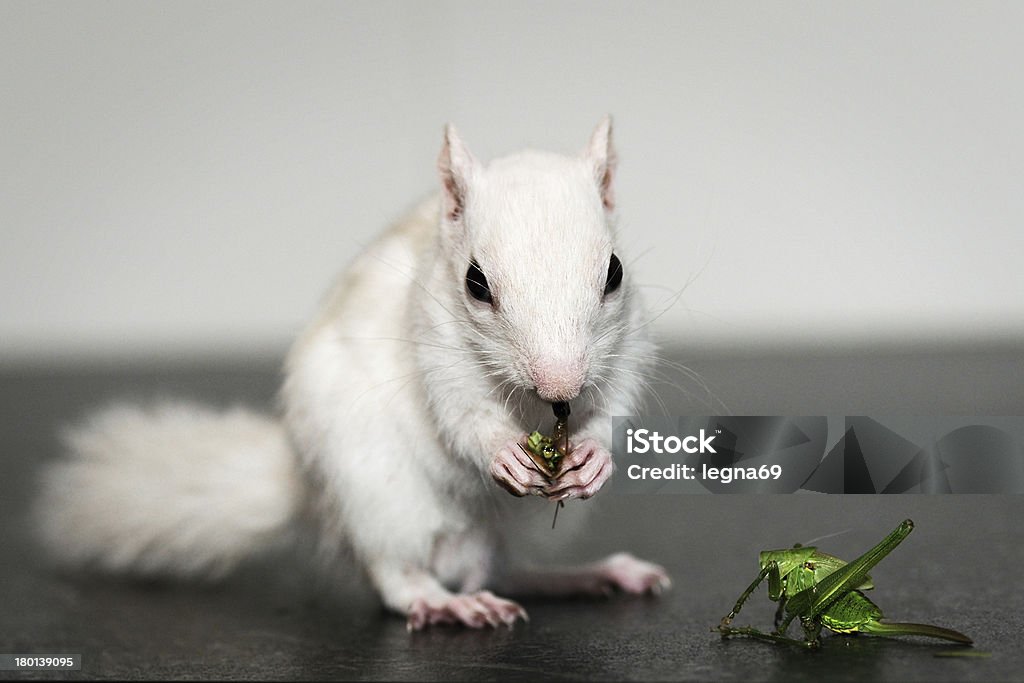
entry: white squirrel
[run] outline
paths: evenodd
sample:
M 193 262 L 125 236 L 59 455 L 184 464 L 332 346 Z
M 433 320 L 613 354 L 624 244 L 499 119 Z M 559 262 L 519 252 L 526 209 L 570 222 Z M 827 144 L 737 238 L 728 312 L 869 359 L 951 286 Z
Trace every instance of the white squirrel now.
M 670 585 L 665 569 L 623 553 L 571 569 L 517 570 L 504 548 L 503 535 L 522 514 L 525 494 L 558 500 L 592 497 L 612 474 L 610 416 L 633 414 L 654 349 L 635 287 L 616 253 L 613 188 L 616 163 L 608 117 L 576 158 L 528 150 L 480 165 L 449 124 L 439 159 L 441 191 L 372 243 L 342 276 L 288 356 L 282 393 L 283 421 L 238 409 L 222 412 L 189 404 L 111 407 L 66 434 L 71 456 L 48 467 L 36 510 L 41 536 L 60 561 L 112 571 L 190 577 L 220 577 L 304 522 L 313 521 L 320 556 L 331 563 L 350 551 L 363 568 L 387 607 L 405 615 L 410 631 L 441 622 L 477 627 L 511 624 L 527 615 L 519 604 L 491 593 L 560 595 L 603 592 L 656 593 Z M 518 446 L 530 430 L 552 419 L 552 402 L 571 402 L 573 439 L 558 479 L 550 484 Z

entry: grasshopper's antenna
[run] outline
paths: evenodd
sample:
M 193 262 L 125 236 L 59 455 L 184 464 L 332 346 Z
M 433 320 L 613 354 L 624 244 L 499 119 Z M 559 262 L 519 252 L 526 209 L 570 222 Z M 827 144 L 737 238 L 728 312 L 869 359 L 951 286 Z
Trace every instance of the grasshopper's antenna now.
M 800 545 L 805 546 L 809 546 L 814 544 L 819 541 L 838 536 L 849 532 L 852 529 L 848 528 L 847 529 L 835 532 L 817 537 L 806 542 Z

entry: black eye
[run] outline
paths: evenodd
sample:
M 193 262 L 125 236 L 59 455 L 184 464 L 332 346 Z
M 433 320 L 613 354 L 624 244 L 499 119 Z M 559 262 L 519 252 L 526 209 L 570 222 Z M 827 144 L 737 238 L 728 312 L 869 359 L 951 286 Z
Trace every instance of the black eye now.
M 621 284 L 623 273 L 623 268 L 620 260 L 614 253 L 611 255 L 604 292 L 605 296 L 617 290 Z
M 466 286 L 472 297 L 479 301 L 486 303 L 493 304 L 493 300 L 486 277 L 475 260 L 472 260 L 466 274 Z

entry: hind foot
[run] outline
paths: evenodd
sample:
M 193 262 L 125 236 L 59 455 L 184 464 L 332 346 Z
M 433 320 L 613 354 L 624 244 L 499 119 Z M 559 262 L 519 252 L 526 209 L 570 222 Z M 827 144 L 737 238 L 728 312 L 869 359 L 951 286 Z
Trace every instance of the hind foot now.
M 469 594 L 450 594 L 432 599 L 420 598 L 414 601 L 408 609 L 407 627 L 408 631 L 417 631 L 434 624 L 457 624 L 472 628 L 507 626 L 511 628 L 518 619 L 528 621 L 527 613 L 519 604 L 496 596 L 488 591 L 484 590 Z

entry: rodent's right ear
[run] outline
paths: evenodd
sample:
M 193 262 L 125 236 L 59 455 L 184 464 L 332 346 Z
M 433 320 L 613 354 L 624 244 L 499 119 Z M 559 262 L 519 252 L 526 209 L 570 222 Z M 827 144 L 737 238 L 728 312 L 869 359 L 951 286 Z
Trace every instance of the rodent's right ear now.
M 442 188 L 442 204 L 444 215 L 449 222 L 457 222 L 463 215 L 470 180 L 476 165 L 476 161 L 458 134 L 454 126 L 450 123 L 445 126 L 444 140 L 438 161 L 438 167 Z

